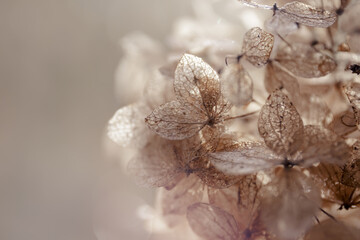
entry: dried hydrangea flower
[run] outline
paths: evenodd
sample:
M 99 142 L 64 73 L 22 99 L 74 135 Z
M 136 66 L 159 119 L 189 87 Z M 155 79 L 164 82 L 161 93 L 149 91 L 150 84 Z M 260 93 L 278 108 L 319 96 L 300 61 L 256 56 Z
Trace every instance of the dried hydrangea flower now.
M 299 43 L 292 43 L 291 46 L 286 45 L 279 49 L 277 53 L 276 60 L 283 66 L 296 76 L 307 78 L 316 78 L 324 76 L 332 72 L 336 69 L 336 64 L 335 60 L 326 54 L 315 50 L 315 49 L 307 44 Z
M 229 107 L 222 97 L 220 82 L 219 78 L 216 72 L 206 63 L 202 59 L 190 54 L 184 54 L 179 63 L 175 72 L 174 89 L 177 100 L 166 103 L 157 108 L 145 119 L 146 123 L 154 132 L 167 139 L 178 140 L 188 138 L 194 135 L 207 125 L 212 126 L 222 121 Z
M 340 206 L 339 209 L 343 209 L 343 208 L 347 210 L 352 207 L 360 204 L 360 189 L 353 188 L 345 185 L 341 183 L 341 180 L 343 172 L 342 168 L 336 165 L 330 164 L 326 164 L 322 163 L 317 166 L 309 169 L 312 177 L 318 185 L 322 190 L 322 198 L 326 201 L 332 203 L 338 204 Z
M 259 133 L 263 138 L 267 147 L 258 142 L 240 142 L 238 150 L 210 153 L 211 162 L 217 168 L 227 174 L 240 175 L 254 173 L 260 170 L 271 168 L 277 165 L 283 165 L 286 167 L 290 167 L 294 165 L 309 166 L 317 162 L 325 162 L 338 164 L 342 164 L 348 160 L 350 156 L 350 151 L 348 145 L 334 133 L 319 126 L 308 125 L 304 127 L 300 116 L 286 95 L 279 90 L 275 90 L 270 96 L 260 112 L 258 124 Z
M 273 46 L 274 42 L 274 38 L 272 34 L 266 32 L 258 27 L 256 27 L 251 29 L 246 32 L 244 37 L 242 49 L 243 54 L 249 62 L 255 66 L 259 67 L 264 65 L 268 62 Z
M 226 99 L 232 104 L 236 106 L 242 106 L 247 104 L 251 102 L 252 100 L 253 86 L 253 82 L 251 77 L 248 73 L 240 63 L 236 64 L 232 64 L 227 66 L 222 72 L 220 77 L 223 89 L 223 93 Z

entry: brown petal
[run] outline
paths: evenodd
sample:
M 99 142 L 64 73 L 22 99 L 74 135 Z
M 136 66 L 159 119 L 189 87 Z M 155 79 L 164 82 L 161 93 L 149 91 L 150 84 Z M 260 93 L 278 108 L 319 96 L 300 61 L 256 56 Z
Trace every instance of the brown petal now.
M 286 4 L 278 10 L 275 14 L 279 14 L 283 17 L 285 17 L 295 22 L 306 25 L 306 26 L 326 28 L 330 26 L 335 22 L 337 18 L 337 14 L 334 12 L 327 11 L 323 9 L 318 9 L 306 4 L 296 1 Z
M 330 57 L 324 53 L 317 51 L 309 45 L 300 43 L 294 43 L 290 46 L 287 45 L 279 49 L 276 59 L 283 66 L 295 75 L 306 78 L 316 78 L 324 76 L 334 71 L 336 67 L 336 62 Z
M 259 67 L 265 65 L 268 61 L 273 47 L 274 39 L 273 35 L 262 30 L 261 28 L 256 27 L 247 31 L 244 37 L 242 51 L 248 61 L 255 66 Z
M 146 124 L 156 133 L 165 138 L 173 140 L 178 140 L 188 138 L 196 134 L 200 130 L 207 124 L 207 117 L 203 111 L 194 106 L 189 103 L 181 103 L 177 101 L 173 101 L 162 105 L 155 109 L 145 120 Z
M 239 230 L 236 221 L 232 215 L 217 207 L 209 204 L 203 203 L 197 203 L 192 205 L 188 208 L 187 217 L 190 226 L 196 234 L 204 239 L 209 240 L 238 240 L 239 234 Z
M 268 98 L 260 113 L 258 123 L 258 128 L 260 136 L 264 138 L 266 145 L 276 153 L 280 155 L 290 155 L 298 150 L 298 148 L 302 145 L 304 129 L 302 120 L 299 114 L 287 96 L 279 90 L 275 90 Z
M 217 106 L 219 101 L 221 97 L 221 90 L 219 77 L 215 70 L 211 66 L 206 63 L 200 58 L 190 54 L 184 54 L 177 66 L 175 73 L 174 88 L 176 96 L 180 102 L 187 102 L 197 107 L 205 107 L 205 109 L 208 113 L 212 112 L 214 107 Z
M 253 83 L 252 79 L 248 73 L 243 67 L 240 63 L 238 64 L 232 64 L 226 67 L 222 73 L 221 78 L 224 96 L 232 104 L 236 106 L 242 106 L 248 104 L 252 99 L 253 87 Z

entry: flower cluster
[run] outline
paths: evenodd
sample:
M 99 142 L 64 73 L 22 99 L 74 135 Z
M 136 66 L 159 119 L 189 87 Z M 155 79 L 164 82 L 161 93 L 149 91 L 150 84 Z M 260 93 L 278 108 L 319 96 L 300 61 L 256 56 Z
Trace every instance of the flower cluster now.
M 278 2 L 271 5 L 263 5 L 251 0 L 230 3 L 224 0 L 226 16 L 221 18 L 215 10 L 200 14 L 198 20 L 181 20 L 170 41 L 168 54 L 159 46 L 153 60 L 151 52 L 156 44 L 147 39 L 138 51 L 142 53 L 137 58 L 126 56 L 136 64 L 143 63 L 132 73 L 141 75 L 140 87 L 144 89 L 139 100 L 118 110 L 109 122 L 108 137 L 123 147 L 135 149 L 135 156 L 128 162 L 128 170 L 140 186 L 157 187 L 158 216 L 167 227 L 167 231 L 153 231 L 153 239 L 177 239 L 176 232 L 182 231 L 181 239 L 231 240 L 246 239 L 260 240 L 291 239 L 319 240 L 324 239 L 359 239 L 360 233 L 360 133 L 360 83 L 358 77 L 360 66 L 359 29 L 357 16 L 360 12 L 360 2 L 343 0 L 336 1 Z M 228 20 L 232 14 L 246 14 L 248 10 L 255 14 L 260 11 L 265 16 L 264 25 L 250 27 L 247 31 L 244 23 Z M 208 3 L 198 2 L 197 8 L 211 9 Z

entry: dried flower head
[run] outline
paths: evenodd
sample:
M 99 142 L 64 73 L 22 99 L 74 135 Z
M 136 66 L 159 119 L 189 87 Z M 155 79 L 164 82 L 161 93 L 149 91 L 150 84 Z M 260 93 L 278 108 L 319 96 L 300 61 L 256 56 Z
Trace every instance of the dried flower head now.
M 177 100 L 166 103 L 155 109 L 145 120 L 147 125 L 156 133 L 165 138 L 174 140 L 188 138 L 194 135 L 207 125 L 212 126 L 221 122 L 228 110 L 229 106 L 222 97 L 220 82 L 218 74 L 206 63 L 201 58 L 188 54 L 184 54 L 177 66 L 175 73 L 174 88 Z

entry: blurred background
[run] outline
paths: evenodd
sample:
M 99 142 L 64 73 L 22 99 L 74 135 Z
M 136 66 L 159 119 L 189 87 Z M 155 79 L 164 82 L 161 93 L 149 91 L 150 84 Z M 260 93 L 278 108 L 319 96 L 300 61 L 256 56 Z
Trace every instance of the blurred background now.
M 169 32 L 174 19 L 191 13 L 190 0 L 181 1 L 157 0 L 150 1 L 142 0 L 0 0 L 0 114 L 0 239 L 7 240 L 35 239 L 68 240 L 96 239 L 93 229 L 92 212 L 94 188 L 101 189 L 100 179 L 103 162 L 112 162 L 104 152 L 103 142 L 104 132 L 107 122 L 116 110 L 124 104 L 115 100 L 114 75 L 122 54 L 118 41 L 126 34 L 139 29 L 154 38 L 162 41 Z M 147 236 L 142 230 L 142 222 L 136 218 L 136 208 L 140 203 L 152 202 L 152 191 L 140 189 L 118 168 L 114 166 L 117 176 L 113 183 L 119 198 L 113 199 L 119 203 L 118 209 L 108 210 L 120 217 L 110 226 L 117 230 L 117 239 L 143 239 Z M 114 239 L 105 235 L 103 239 Z

